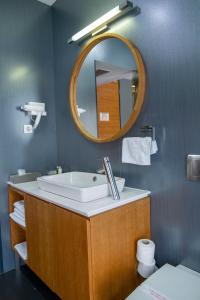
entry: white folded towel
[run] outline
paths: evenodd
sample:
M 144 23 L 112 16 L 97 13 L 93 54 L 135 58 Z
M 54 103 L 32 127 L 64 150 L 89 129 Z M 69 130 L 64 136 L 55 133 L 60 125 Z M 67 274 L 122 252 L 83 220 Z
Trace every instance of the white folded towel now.
M 25 214 L 21 212 L 21 211 L 16 208 L 14 208 L 14 211 L 15 215 L 23 220 L 25 220 Z
M 25 210 L 23 206 L 16 206 L 18 207 L 14 207 L 14 209 L 24 215 L 25 214 Z
M 14 246 L 14 247 L 17 251 L 21 258 L 26 261 L 27 259 L 27 242 L 25 242 L 27 241 L 23 242 Z
M 122 148 L 122 161 L 123 163 L 127 163 L 139 165 L 144 165 L 148 166 L 151 165 L 151 155 L 157 153 L 158 149 L 156 141 L 152 141 L 152 137 L 132 137 L 130 138 L 125 138 L 123 139 Z
M 26 227 L 25 221 L 20 218 L 17 216 L 16 215 L 14 211 L 13 213 L 11 213 L 9 214 L 10 218 L 14 220 L 15 222 L 24 227 Z
M 25 218 L 24 217 L 20 217 L 22 216 L 20 215 L 15 211 L 13 213 L 15 217 L 19 220 L 20 220 L 20 222 L 24 223 L 25 222 Z
M 24 200 L 20 200 L 16 202 L 14 202 L 14 207 L 23 208 L 24 208 Z
M 24 202 L 24 200 L 21 200 L 14 203 L 14 210 L 19 212 L 20 213 L 21 211 L 21 214 L 25 215 Z

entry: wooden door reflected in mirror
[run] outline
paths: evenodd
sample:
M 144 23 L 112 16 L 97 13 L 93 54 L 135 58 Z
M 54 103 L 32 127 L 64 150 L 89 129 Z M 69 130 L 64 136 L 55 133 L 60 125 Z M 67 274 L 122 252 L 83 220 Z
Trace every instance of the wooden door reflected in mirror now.
M 97 128 L 98 132 L 97 134 L 99 136 L 97 137 L 102 139 L 111 137 L 117 133 L 120 130 L 121 126 L 119 95 L 119 83 L 118 81 L 114 81 L 109 83 L 105 83 L 99 86 L 97 86 L 97 112 L 98 124 Z

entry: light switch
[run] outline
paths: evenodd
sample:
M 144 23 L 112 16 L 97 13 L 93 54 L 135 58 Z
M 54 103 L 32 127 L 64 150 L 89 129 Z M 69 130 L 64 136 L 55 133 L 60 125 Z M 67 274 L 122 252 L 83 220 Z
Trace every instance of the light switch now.
M 24 125 L 24 133 L 28 134 L 29 132 L 29 134 L 33 132 L 33 126 L 29 124 L 30 125 Z
M 109 121 L 109 112 L 100 112 L 100 121 L 107 122 Z

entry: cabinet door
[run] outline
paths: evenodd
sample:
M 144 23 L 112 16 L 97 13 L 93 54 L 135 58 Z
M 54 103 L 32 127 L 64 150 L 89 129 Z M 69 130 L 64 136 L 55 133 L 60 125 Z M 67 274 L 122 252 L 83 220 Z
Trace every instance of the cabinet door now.
M 26 224 L 27 230 L 27 239 L 28 261 L 28 265 L 40 278 L 44 282 L 52 289 L 54 290 L 53 280 L 54 256 L 53 239 L 54 235 L 53 209 L 52 205 L 46 202 L 31 196 L 27 195 L 25 198 Z
M 91 243 L 92 253 L 91 252 L 92 261 L 93 296 L 95 300 L 123 300 L 135 289 L 139 282 L 138 281 L 136 255 L 136 247 L 138 239 L 150 237 L 150 202 L 149 197 L 123 206 L 98 215 L 91 218 Z
M 62 300 L 88 300 L 92 299 L 90 272 L 91 259 L 90 254 L 90 227 L 89 220 L 65 209 L 54 206 L 55 221 L 56 225 L 55 227 L 56 233 L 55 237 L 56 253 L 56 261 L 55 280 L 56 292 Z

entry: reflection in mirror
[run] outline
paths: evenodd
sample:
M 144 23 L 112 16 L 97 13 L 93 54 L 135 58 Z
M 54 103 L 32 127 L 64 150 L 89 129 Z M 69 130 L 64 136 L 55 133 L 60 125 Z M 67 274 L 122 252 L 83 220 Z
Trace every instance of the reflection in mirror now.
M 83 127 L 93 136 L 97 138 L 108 138 L 117 134 L 126 124 L 130 117 L 136 103 L 138 83 L 138 72 L 136 63 L 132 54 L 128 46 L 120 40 L 116 38 L 111 38 L 102 41 L 91 50 L 85 59 L 81 67 L 77 80 L 77 87 L 76 94 L 77 101 L 76 105 L 77 109 L 77 113 L 81 121 Z
M 95 64 L 96 86 L 97 124 L 97 133 L 99 138 L 106 138 L 115 135 L 126 123 L 130 116 L 130 114 L 134 108 L 134 103 L 136 95 L 138 78 L 137 74 L 137 70 L 131 70 L 106 63 L 100 61 L 96 61 Z

